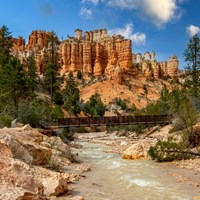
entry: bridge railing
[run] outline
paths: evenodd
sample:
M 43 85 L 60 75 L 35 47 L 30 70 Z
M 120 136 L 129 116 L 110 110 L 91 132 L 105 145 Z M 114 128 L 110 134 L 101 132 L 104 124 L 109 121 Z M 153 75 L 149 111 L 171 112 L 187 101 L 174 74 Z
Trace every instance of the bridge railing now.
M 58 124 L 56 124 L 60 127 L 79 126 L 90 126 L 107 125 L 134 124 L 160 124 L 171 123 L 172 119 L 172 116 L 170 115 L 144 115 L 136 116 L 132 115 L 134 116 L 114 116 L 108 117 L 110 116 L 102 117 L 82 117 L 70 118 L 66 118 L 58 119 Z

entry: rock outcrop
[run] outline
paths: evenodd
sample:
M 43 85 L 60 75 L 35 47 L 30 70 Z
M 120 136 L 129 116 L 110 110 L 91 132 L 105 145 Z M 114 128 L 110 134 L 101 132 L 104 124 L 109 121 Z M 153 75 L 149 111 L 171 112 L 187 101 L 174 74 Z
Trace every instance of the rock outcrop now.
M 133 58 L 132 60 L 133 64 L 136 64 L 141 67 L 141 73 L 144 74 L 145 77 L 150 80 L 153 78 L 157 79 L 162 78 L 163 78 L 166 76 L 173 78 L 178 76 L 178 64 L 179 64 L 178 60 L 176 56 L 171 56 L 168 60 L 168 61 L 161 62 L 157 62 L 156 59 L 156 55 L 153 51 L 151 55 L 149 52 L 146 52 L 143 58 L 141 53 L 135 54 L 133 54 Z
M 69 37 L 58 45 L 59 60 L 61 67 L 61 74 L 67 74 L 69 71 L 76 72 L 80 70 L 84 75 L 88 75 L 101 76 L 103 73 L 110 77 L 110 68 L 114 72 L 116 67 L 116 72 L 119 82 L 123 73 L 127 73 L 135 76 L 139 73 L 141 73 L 148 79 L 157 78 L 155 79 L 166 77 L 164 76 L 176 77 L 178 73 L 178 60 L 176 56 L 172 56 L 167 62 L 157 62 L 155 52 L 150 53 L 146 52 L 143 57 L 141 53 L 136 54 L 132 54 L 132 41 L 120 35 L 109 36 L 106 29 L 96 30 L 82 33 L 82 30 L 76 28 L 74 37 Z M 25 40 L 21 37 L 13 40 L 14 44 L 12 54 L 18 57 L 23 62 L 33 52 L 34 52 L 37 69 L 39 75 L 44 73 L 43 64 L 44 56 L 44 52 L 48 47 L 48 39 L 51 33 L 45 31 L 40 30 L 36 31 L 33 31 L 29 37 L 28 44 L 25 44 Z M 120 71 L 121 75 L 118 72 Z
M 35 47 L 37 48 L 41 48 L 41 49 L 45 47 L 47 47 L 48 41 L 48 37 L 51 33 L 52 32 L 48 32 L 41 30 L 36 31 L 38 30 L 34 31 L 33 30 L 31 34 L 30 34 L 27 46 L 30 50 L 31 49 Z
M 61 70 L 65 73 L 70 71 L 75 72 L 79 70 L 86 74 L 92 74 L 95 76 L 99 76 L 105 73 L 106 69 L 114 65 L 118 64 L 122 69 L 126 71 L 130 69 L 130 66 L 132 62 L 131 40 L 127 40 L 120 36 L 115 36 L 109 37 L 106 30 L 97 30 L 89 32 L 85 32 L 83 37 L 81 30 L 75 30 L 75 37 L 71 37 L 63 42 L 62 41 L 61 47 L 62 63 L 63 65 Z
M 19 37 L 17 38 L 13 38 L 13 49 L 23 51 L 25 48 L 25 39 L 23 37 Z
M 125 150 L 122 155 L 122 158 L 125 159 L 135 160 L 136 159 L 149 159 L 149 157 L 147 153 L 150 147 L 155 145 L 156 141 L 152 142 L 153 141 L 147 141 L 143 140 L 145 141 L 141 141 L 135 144 L 134 144 Z
M 29 126 L 25 126 L 21 128 L 6 128 L 0 129 L 0 186 L 1 184 L 0 193 L 0 199 L 6 200 L 17 199 L 22 200 L 26 199 L 33 200 L 38 199 L 45 200 L 56 199 L 56 197 L 66 193 L 71 189 L 70 184 L 78 179 L 79 175 L 77 174 L 52 171 L 59 168 L 60 171 L 71 163 L 68 158 L 70 154 L 69 146 L 63 143 L 59 137 L 48 137 L 42 134 L 35 129 L 33 129 Z M 66 196 L 62 199 L 71 199 Z M 80 197 L 79 199 L 84 199 Z
M 155 146 L 155 144 L 159 141 L 167 141 L 167 140 L 169 136 L 169 132 L 172 127 L 171 125 L 168 125 L 161 128 L 157 126 L 150 128 L 150 130 L 146 130 L 144 134 L 142 136 L 136 137 L 134 143 L 125 150 L 122 154 L 122 158 L 124 159 L 128 159 L 132 160 L 137 159 L 150 159 L 150 156 L 148 155 L 148 151 L 151 146 Z

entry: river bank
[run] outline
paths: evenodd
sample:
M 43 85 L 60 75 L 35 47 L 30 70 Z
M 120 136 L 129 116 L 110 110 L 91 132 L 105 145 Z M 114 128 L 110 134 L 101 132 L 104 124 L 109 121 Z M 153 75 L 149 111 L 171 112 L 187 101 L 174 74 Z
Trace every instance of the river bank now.
M 171 127 L 169 124 L 168 126 L 156 128 L 155 127 L 151 130 L 148 131 L 144 134 L 138 139 L 139 137 L 130 132 L 130 136 L 119 136 L 120 134 L 118 132 L 108 133 L 103 132 L 99 133 L 92 133 L 76 134 L 77 142 L 87 142 L 95 144 L 106 145 L 106 147 L 103 151 L 108 155 L 118 154 L 119 158 L 122 160 L 122 158 L 131 159 L 136 159 L 137 162 L 142 160 L 150 162 L 151 164 L 153 163 L 159 166 L 163 166 L 166 165 L 164 170 L 162 170 L 162 176 L 166 177 L 166 176 L 170 178 L 176 184 L 181 184 L 181 187 L 186 189 L 191 188 L 188 192 L 193 191 L 194 195 L 184 199 L 200 199 L 200 170 L 199 163 L 200 163 L 199 159 L 180 161 L 173 162 L 167 163 L 157 163 L 153 161 L 148 160 L 147 150 L 150 144 L 154 144 L 159 139 L 165 140 L 168 136 L 167 135 Z M 129 162 L 133 162 L 128 160 L 124 160 L 122 161 Z M 97 170 L 92 167 L 92 171 Z M 94 183 L 95 184 L 99 185 L 98 183 Z M 85 175 L 88 176 L 88 174 Z
M 42 130 L 33 129 L 28 124 L 20 128 L 6 128 L 0 129 L 0 181 L 1 185 L 0 192 L 0 199 L 5 200 L 17 199 L 18 200 L 37 200 L 35 199 L 46 200 L 62 199 L 69 200 L 100 200 L 104 199 L 111 200 L 150 199 L 154 196 L 158 199 L 199 199 L 200 189 L 200 183 L 199 160 L 184 161 L 169 163 L 158 163 L 149 160 L 146 151 L 148 146 L 154 143 L 159 139 L 165 139 L 171 126 L 159 127 L 155 127 L 146 131 L 145 133 L 138 137 L 135 133 L 129 133 L 125 136 L 118 132 L 106 133 L 107 132 L 75 134 L 75 141 L 68 144 L 63 143 L 59 137 L 49 137 L 41 133 Z M 71 162 L 77 159 L 82 162 L 76 163 Z M 75 159 L 73 155 L 79 156 Z
M 44 130 L 38 130 L 33 128 L 28 125 L 26 125 L 20 128 L 6 128 L 0 129 L 0 200 L 53 200 L 57 199 L 64 200 L 84 200 L 81 196 L 72 197 L 73 184 L 79 180 L 83 175 L 83 173 L 90 170 L 90 165 L 84 164 L 74 163 L 74 157 L 71 151 L 70 145 L 63 143 L 59 137 L 49 137 L 41 133 Z
M 181 170 L 167 163 L 159 163 L 149 160 L 123 160 L 119 154 L 111 153 L 106 153 L 109 148 L 110 147 L 103 144 L 79 141 L 83 147 L 80 153 L 80 157 L 86 162 L 90 163 L 92 167 L 90 172 L 87 172 L 85 178 L 81 179 L 74 187 L 74 191 L 73 195 L 83 195 L 85 200 L 133 200 L 131 199 L 138 200 L 142 199 L 153 200 L 190 200 L 198 197 L 199 193 L 198 188 L 188 185 L 183 182 L 178 182 L 175 176 L 169 176 L 169 169 L 173 171 L 173 173 L 177 173 Z M 185 169 L 180 173 L 186 174 Z

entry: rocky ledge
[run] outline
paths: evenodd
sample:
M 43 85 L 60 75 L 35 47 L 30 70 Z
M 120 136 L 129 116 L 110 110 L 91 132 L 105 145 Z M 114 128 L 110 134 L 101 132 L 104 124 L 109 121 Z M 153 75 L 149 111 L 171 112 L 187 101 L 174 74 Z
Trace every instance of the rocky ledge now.
M 73 197 L 70 195 L 72 190 L 72 183 L 76 182 L 80 177 L 82 173 L 90 169 L 89 166 L 81 164 L 72 164 L 71 162 L 72 154 L 69 145 L 63 143 L 59 137 L 48 137 L 42 134 L 36 129 L 31 128 L 28 124 L 21 128 L 6 128 L 0 129 L 0 199 L 9 200 L 13 199 L 22 200 L 34 200 L 38 199 L 42 200 L 57 199 L 58 195 L 60 199 L 83 199 L 83 197 Z

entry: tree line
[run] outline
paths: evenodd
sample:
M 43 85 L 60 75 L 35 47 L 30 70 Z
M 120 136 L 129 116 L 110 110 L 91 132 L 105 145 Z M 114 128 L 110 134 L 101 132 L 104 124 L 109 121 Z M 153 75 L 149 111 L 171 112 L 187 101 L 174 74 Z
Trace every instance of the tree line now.
M 169 90 L 166 85 L 164 85 L 161 94 L 160 99 L 155 103 L 149 105 L 144 109 L 146 113 L 157 114 L 173 114 L 175 119 L 174 124 L 174 128 L 171 132 L 179 131 L 179 135 L 181 138 L 180 142 L 175 141 L 173 137 L 171 137 L 166 141 L 159 141 L 155 146 L 150 148 L 148 152 L 152 159 L 159 161 L 169 161 L 177 159 L 183 159 L 192 158 L 196 156 L 200 156 L 200 152 L 195 153 L 190 151 L 190 148 L 198 147 L 200 144 L 200 131 L 194 129 L 194 125 L 198 122 L 199 118 L 200 108 L 200 40 L 199 35 L 194 35 L 189 41 L 186 49 L 184 53 L 185 62 L 186 64 L 185 69 L 185 73 L 178 78 L 174 83 L 172 90 Z
M 48 48 L 44 49 L 44 54 L 42 62 L 43 64 L 44 79 L 42 80 L 38 77 L 35 60 L 35 55 L 33 50 L 23 63 L 16 57 L 12 55 L 13 38 L 11 33 L 5 25 L 0 28 L 0 126 L 9 125 L 11 120 L 17 118 L 24 123 L 29 123 L 34 126 L 39 126 L 43 122 L 53 121 L 60 117 L 63 117 L 63 109 L 67 110 L 72 115 L 76 115 L 83 111 L 93 116 L 103 116 L 105 112 L 105 107 L 98 94 L 93 95 L 85 105 L 80 99 L 80 94 L 77 83 L 73 74 L 70 72 L 67 77 L 61 76 L 59 73 L 61 66 L 59 62 L 59 57 L 58 50 L 59 40 L 55 32 L 51 32 L 48 37 Z M 79 79 L 81 76 L 80 71 L 77 75 Z M 96 102 L 94 107 L 94 101 Z

